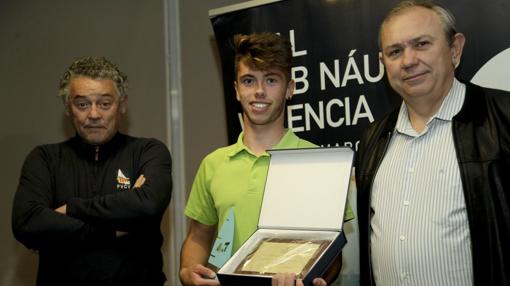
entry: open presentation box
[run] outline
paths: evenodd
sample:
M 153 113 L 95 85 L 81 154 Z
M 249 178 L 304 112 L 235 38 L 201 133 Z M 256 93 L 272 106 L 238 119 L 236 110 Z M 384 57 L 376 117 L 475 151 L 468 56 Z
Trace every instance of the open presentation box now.
M 274 273 L 293 272 L 303 279 L 304 285 L 311 285 L 314 278 L 322 275 L 341 251 L 346 242 L 342 227 L 354 155 L 354 151 L 346 147 L 269 150 L 271 156 L 257 231 L 238 250 L 219 270 L 217 276 L 222 286 L 245 285 L 271 285 L 271 279 Z

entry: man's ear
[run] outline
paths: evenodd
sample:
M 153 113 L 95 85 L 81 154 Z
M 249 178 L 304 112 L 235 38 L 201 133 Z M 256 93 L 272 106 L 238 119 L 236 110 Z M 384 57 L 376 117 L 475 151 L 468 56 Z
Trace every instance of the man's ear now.
M 64 109 L 66 116 L 70 117 L 71 116 L 71 112 L 70 108 L 71 110 L 70 104 L 68 100 L 65 100 L 64 105 Z
M 453 63 L 455 68 L 460 64 L 460 62 L 465 42 L 465 36 L 461 33 L 457 33 L 453 36 L 453 40 L 451 44 L 450 51 L 451 49 L 452 63 Z
M 241 102 L 240 101 L 240 98 L 237 85 L 237 81 L 235 79 L 234 84 L 234 85 L 236 96 L 237 101 Z
M 381 62 L 384 66 L 384 59 L 382 51 L 379 51 L 378 55 L 380 63 Z
M 127 94 L 125 95 L 121 98 L 119 108 L 120 108 L 120 112 L 122 115 L 126 114 L 127 110 L 127 104 L 128 98 Z
M 285 97 L 287 101 L 288 100 L 292 99 L 292 98 L 294 94 L 295 84 L 295 82 L 292 78 L 288 83 L 287 85 Z

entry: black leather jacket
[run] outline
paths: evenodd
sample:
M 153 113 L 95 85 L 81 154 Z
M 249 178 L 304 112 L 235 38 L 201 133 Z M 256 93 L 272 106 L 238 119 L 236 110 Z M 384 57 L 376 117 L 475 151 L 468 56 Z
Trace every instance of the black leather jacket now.
M 483 88 L 466 82 L 466 96 L 462 109 L 453 119 L 453 135 L 464 193 L 471 238 L 474 278 L 474 285 L 510 285 L 510 93 L 503 91 Z M 371 125 L 361 140 L 356 160 L 356 179 L 358 194 L 358 215 L 360 238 L 360 275 L 361 285 L 375 285 L 371 269 L 370 252 L 370 194 L 374 178 L 393 132 L 398 116 L 398 108 L 384 118 Z

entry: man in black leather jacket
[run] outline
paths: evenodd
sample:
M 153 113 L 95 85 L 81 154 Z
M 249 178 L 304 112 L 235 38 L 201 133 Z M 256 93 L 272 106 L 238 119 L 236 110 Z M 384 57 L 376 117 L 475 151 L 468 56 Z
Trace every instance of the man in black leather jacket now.
M 510 194 L 510 93 L 502 91 L 484 88 L 468 83 L 461 83 L 454 78 L 454 71 L 460 60 L 465 37 L 455 31 L 453 16 L 443 8 L 433 3 L 419 3 L 406 1 L 394 8 L 385 19 L 380 30 L 381 59 L 385 65 L 390 85 L 403 97 L 403 105 L 382 119 L 371 125 L 362 138 L 356 160 L 356 180 L 358 191 L 358 214 L 360 237 L 360 265 L 361 285 L 388 285 L 389 281 L 410 279 L 417 285 L 456 285 L 446 280 L 458 274 L 449 271 L 451 261 L 440 260 L 453 255 L 450 251 L 434 257 L 434 249 L 426 249 L 428 257 L 413 256 L 419 251 L 407 249 L 399 254 L 401 243 L 413 243 L 408 238 L 425 229 L 430 224 L 444 231 L 437 242 L 424 241 L 420 246 L 447 244 L 451 225 L 441 223 L 451 221 L 449 216 L 437 222 L 427 218 L 437 209 L 435 205 L 426 205 L 426 200 L 411 202 L 402 197 L 404 206 L 419 204 L 425 211 L 409 220 L 413 223 L 407 236 L 394 239 L 397 251 L 391 252 L 387 251 L 385 257 L 376 257 L 384 245 L 373 245 L 384 240 L 384 236 L 393 232 L 380 228 L 378 222 L 389 212 L 398 219 L 388 223 L 396 225 L 408 219 L 407 209 L 391 204 L 389 197 L 397 193 L 398 185 L 412 176 L 425 176 L 417 172 L 404 176 L 398 176 L 402 167 L 398 162 L 407 162 L 403 154 L 417 154 L 407 145 L 397 145 L 400 136 L 409 141 L 430 137 L 436 116 L 444 105 L 455 96 L 461 103 L 456 113 L 450 118 L 448 127 L 451 131 L 449 139 L 439 138 L 453 147 L 456 160 L 453 168 L 459 175 L 462 203 L 460 208 L 446 211 L 466 214 L 458 228 L 465 228 L 468 234 L 466 245 L 470 254 L 464 263 L 455 266 L 466 270 L 463 285 L 510 285 Z M 420 159 L 423 165 L 437 161 L 440 165 L 443 159 L 439 154 Z M 426 184 L 418 187 L 411 184 L 406 191 L 431 191 Z M 394 265 L 395 275 L 383 273 L 383 263 Z M 400 121 L 407 121 L 412 130 L 403 131 L 398 128 Z M 434 264 L 445 271 L 433 272 Z M 394 148 L 399 148 L 396 156 L 391 157 Z M 453 92 L 454 87 L 462 86 L 459 92 Z M 450 191 L 452 187 L 444 186 L 445 191 Z M 384 189 L 389 185 L 397 188 Z M 407 131 L 415 134 L 408 137 Z M 445 282 L 430 283 L 437 280 Z

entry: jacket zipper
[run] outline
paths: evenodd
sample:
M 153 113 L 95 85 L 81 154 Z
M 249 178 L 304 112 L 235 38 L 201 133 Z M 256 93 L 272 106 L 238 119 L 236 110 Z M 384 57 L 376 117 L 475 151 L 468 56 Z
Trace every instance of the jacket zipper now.
M 95 146 L 95 154 L 94 159 L 96 162 L 99 161 L 99 148 L 100 148 L 99 146 Z

